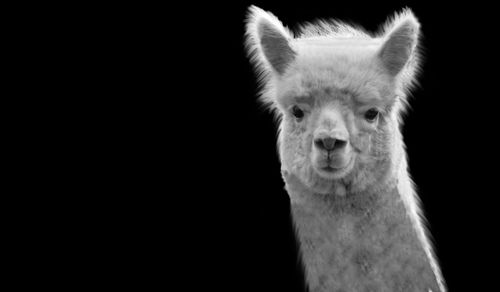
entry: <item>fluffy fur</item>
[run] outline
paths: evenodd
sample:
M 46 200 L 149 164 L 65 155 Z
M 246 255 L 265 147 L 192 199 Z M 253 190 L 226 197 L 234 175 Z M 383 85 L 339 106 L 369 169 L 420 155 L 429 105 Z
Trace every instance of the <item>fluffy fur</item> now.
M 381 192 L 392 187 L 397 188 L 421 243 L 429 259 L 442 291 L 446 290 L 423 224 L 418 198 L 407 170 L 406 154 L 399 127 L 402 123 L 401 116 L 407 104 L 407 97 L 411 89 L 415 85 L 421 57 L 419 46 L 420 24 L 411 11 L 406 9 L 390 18 L 378 33 L 371 34 L 361 29 L 335 20 L 327 21 L 322 20 L 303 25 L 295 35 L 272 14 L 252 5 L 249 10 L 247 22 L 246 47 L 250 58 L 255 67 L 261 89 L 260 100 L 274 112 L 279 123 L 278 147 L 282 164 L 282 170 L 292 202 L 300 202 L 301 196 L 295 195 L 287 178 L 291 174 L 311 192 L 327 195 L 342 196 L 367 192 Z M 344 141 L 345 146 L 332 153 L 318 149 L 317 140 L 329 135 L 337 141 Z M 375 121 L 367 120 L 366 115 L 371 108 L 379 112 Z M 295 115 L 297 108 L 303 113 L 303 118 Z

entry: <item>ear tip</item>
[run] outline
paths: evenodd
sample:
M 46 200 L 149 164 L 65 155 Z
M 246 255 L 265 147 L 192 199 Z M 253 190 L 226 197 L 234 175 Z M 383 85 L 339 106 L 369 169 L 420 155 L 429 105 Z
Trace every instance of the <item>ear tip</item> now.
M 399 22 L 400 22 L 401 25 L 410 26 L 417 29 L 417 31 L 420 27 L 420 23 L 419 21 L 413 12 L 410 7 L 405 7 L 401 12 L 396 15 L 395 20 Z
M 275 15 L 270 12 L 264 10 L 254 5 L 252 5 L 248 7 L 247 20 L 248 23 L 253 23 L 258 24 L 262 22 L 273 24 L 277 26 L 282 26 L 281 22 L 278 19 Z
M 272 13 L 266 11 L 254 5 L 252 5 L 248 7 L 247 12 L 247 21 L 250 22 L 255 22 L 265 20 L 269 20 L 273 17 Z
M 254 5 L 250 5 L 247 10 L 247 14 L 250 16 L 253 16 L 257 14 L 264 13 L 265 13 L 265 11 L 258 7 Z
M 386 22 L 382 31 L 382 35 L 387 36 L 393 35 L 394 33 L 398 32 L 411 37 L 415 39 L 419 38 L 420 32 L 420 23 L 410 8 L 407 7 L 399 12 L 397 12 Z
M 261 19 L 265 18 L 266 12 L 258 7 L 254 5 L 252 5 L 248 7 L 247 12 L 246 22 L 247 26 L 251 26 L 256 25 L 259 21 L 260 23 Z
M 278 31 L 282 34 L 287 37 L 293 37 L 293 34 L 283 24 L 275 15 L 270 12 L 264 10 L 254 5 L 250 5 L 248 8 L 246 23 L 247 32 L 251 34 L 255 34 L 255 38 L 259 38 L 260 33 L 263 29 L 268 28 L 272 28 Z

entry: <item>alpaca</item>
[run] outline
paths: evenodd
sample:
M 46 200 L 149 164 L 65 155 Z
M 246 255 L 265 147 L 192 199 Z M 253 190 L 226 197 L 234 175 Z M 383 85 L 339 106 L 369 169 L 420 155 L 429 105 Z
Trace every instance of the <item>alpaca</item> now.
M 405 9 L 388 20 L 379 33 L 370 34 L 361 29 L 335 20 L 311 22 L 301 26 L 295 36 L 274 15 L 251 5 L 246 22 L 246 48 L 257 73 L 261 87 L 260 100 L 276 115 L 279 126 L 278 146 L 281 163 L 281 171 L 290 200 L 292 213 L 310 291 L 446 291 L 445 284 L 427 236 L 416 193 L 407 170 L 406 152 L 399 127 L 410 90 L 415 84 L 421 58 L 419 52 L 420 23 L 409 8 Z

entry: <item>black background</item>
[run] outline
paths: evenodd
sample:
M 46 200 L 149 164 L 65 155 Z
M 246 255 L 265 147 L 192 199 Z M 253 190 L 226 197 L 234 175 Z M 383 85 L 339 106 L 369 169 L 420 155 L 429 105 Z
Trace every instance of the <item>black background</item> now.
M 494 8 L 478 2 L 445 4 L 393 1 L 296 1 L 231 1 L 227 3 L 194 3 L 187 2 L 154 6 L 119 3 L 115 5 L 86 7 L 68 34 L 75 37 L 75 42 L 67 46 L 79 53 L 69 54 L 83 72 L 70 91 L 82 93 L 81 106 L 92 110 L 85 113 L 79 129 L 93 139 L 79 139 L 82 151 L 77 161 L 86 168 L 68 190 L 76 188 L 85 192 L 74 206 L 86 206 L 65 229 L 74 235 L 56 247 L 68 251 L 60 262 L 65 278 L 73 279 L 73 285 L 95 285 L 100 280 L 110 286 L 146 288 L 160 286 L 168 291 L 303 291 L 303 278 L 289 214 L 289 199 L 283 188 L 276 148 L 276 127 L 272 116 L 256 102 L 257 84 L 243 46 L 244 24 L 248 6 L 253 4 L 273 13 L 292 30 L 301 22 L 322 18 L 335 18 L 356 23 L 374 32 L 396 11 L 410 6 L 422 25 L 424 62 L 419 87 L 414 90 L 403 130 L 411 173 L 416 184 L 435 245 L 435 250 L 450 291 L 492 291 L 487 287 L 496 281 L 488 264 L 496 255 L 495 180 L 496 122 L 494 73 L 490 73 L 496 49 L 492 41 L 492 19 L 486 14 Z M 53 24 L 59 28 L 72 20 L 76 12 L 65 15 L 65 21 Z M 67 209 L 68 217 L 75 216 L 75 207 Z

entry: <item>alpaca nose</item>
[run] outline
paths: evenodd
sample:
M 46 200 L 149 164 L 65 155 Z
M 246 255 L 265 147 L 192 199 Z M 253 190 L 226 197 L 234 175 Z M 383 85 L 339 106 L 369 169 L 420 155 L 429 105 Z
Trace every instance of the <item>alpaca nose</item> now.
M 344 148 L 347 143 L 346 141 L 338 139 L 331 137 L 327 137 L 323 138 L 315 139 L 314 143 L 317 148 L 322 150 L 329 151 L 337 150 L 343 148 Z

